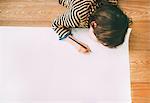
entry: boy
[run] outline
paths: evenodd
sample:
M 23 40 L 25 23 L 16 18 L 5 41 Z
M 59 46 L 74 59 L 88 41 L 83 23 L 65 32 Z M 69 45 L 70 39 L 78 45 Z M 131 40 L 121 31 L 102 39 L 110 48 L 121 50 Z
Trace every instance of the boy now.
M 87 45 L 73 37 L 73 36 L 71 33 L 71 28 L 81 28 L 83 27 L 90 28 L 90 31 L 93 38 L 101 43 L 106 46 L 112 48 L 117 46 L 123 43 L 124 42 L 124 38 L 128 28 L 129 20 L 127 16 L 115 5 L 117 5 L 117 1 L 115 0 L 109 0 L 108 2 L 105 0 L 59 0 L 59 3 L 64 6 L 68 8 L 69 8 L 69 10 L 61 16 L 59 18 L 55 19 L 52 25 L 52 26 L 54 30 L 58 35 L 60 40 L 64 40 L 70 43 L 77 48 L 80 52 L 85 53 L 89 52 L 91 51 L 89 47 Z

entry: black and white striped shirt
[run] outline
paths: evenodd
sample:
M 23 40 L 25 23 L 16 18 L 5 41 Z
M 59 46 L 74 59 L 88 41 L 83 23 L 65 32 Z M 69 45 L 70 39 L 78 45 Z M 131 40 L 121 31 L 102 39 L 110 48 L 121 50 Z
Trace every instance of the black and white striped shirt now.
M 60 4 L 68 8 L 68 11 L 63 14 L 56 19 L 54 21 L 52 24 L 52 28 L 55 30 L 58 35 L 60 40 L 64 39 L 65 38 L 69 35 L 71 35 L 71 28 L 75 28 L 86 27 L 86 29 L 89 25 L 88 26 L 89 16 L 95 11 L 96 7 L 96 0 L 59 0 L 59 4 Z

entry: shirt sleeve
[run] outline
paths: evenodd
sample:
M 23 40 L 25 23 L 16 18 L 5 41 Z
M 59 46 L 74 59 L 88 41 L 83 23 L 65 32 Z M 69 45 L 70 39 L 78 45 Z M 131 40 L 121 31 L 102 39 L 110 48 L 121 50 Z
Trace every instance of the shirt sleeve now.
M 60 16 L 56 19 L 54 21 L 52 24 L 52 27 L 57 34 L 58 34 L 59 38 L 59 40 L 65 39 L 68 35 L 71 35 L 71 28 L 73 28 L 78 27 L 80 22 L 80 18 L 78 13 L 73 7 L 71 10 L 70 8 L 67 12 Z

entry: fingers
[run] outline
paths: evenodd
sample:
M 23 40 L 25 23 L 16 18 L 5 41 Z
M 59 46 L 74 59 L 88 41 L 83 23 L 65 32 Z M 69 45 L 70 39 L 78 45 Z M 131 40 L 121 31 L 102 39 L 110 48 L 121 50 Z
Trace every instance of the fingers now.
M 91 50 L 87 45 L 86 50 L 87 52 L 91 52 Z

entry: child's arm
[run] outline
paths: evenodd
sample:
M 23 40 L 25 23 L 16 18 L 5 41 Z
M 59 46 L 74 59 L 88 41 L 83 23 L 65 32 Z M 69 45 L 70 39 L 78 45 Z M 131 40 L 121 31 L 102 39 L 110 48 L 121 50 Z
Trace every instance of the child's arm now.
M 81 12 L 81 10 L 80 9 L 70 8 L 69 10 L 62 15 L 60 16 L 56 19 L 54 21 L 52 24 L 52 27 L 57 34 L 58 34 L 59 38 L 59 40 L 65 40 L 70 43 L 74 45 L 78 50 L 81 50 L 81 52 L 85 52 L 83 51 L 87 52 L 90 51 L 89 47 L 85 44 L 80 41 L 79 41 L 72 36 L 71 35 L 71 29 L 69 28 L 74 28 L 79 27 L 80 23 L 80 20 L 81 16 L 79 12 Z M 83 9 L 84 14 L 87 14 L 88 12 L 88 8 L 84 8 L 84 11 Z M 67 0 L 63 0 L 61 1 L 65 1 Z M 69 0 L 67 1 L 71 1 L 73 0 Z
M 69 28 L 75 28 L 79 26 L 80 20 L 81 16 L 80 18 L 79 12 L 78 14 L 77 11 L 72 8 L 73 9 L 70 9 L 66 12 L 60 16 L 56 19 L 54 21 L 52 24 L 52 27 L 57 34 L 58 34 L 59 40 L 63 40 L 64 39 L 69 35 L 71 35 L 71 29 Z

